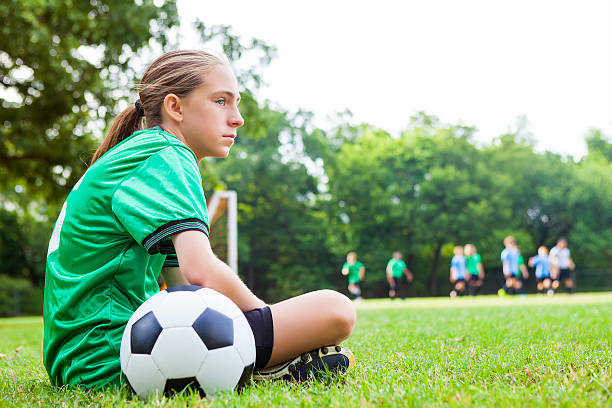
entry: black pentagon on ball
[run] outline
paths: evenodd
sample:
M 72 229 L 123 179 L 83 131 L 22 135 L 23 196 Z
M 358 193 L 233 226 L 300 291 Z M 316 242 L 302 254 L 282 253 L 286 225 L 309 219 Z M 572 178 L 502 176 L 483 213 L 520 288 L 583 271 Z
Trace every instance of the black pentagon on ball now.
M 161 333 L 162 327 L 151 310 L 132 325 L 130 336 L 131 352 L 135 354 L 150 354 L 154 346 L 157 339 Z
M 199 393 L 202 398 L 206 397 L 204 390 L 200 387 L 196 377 L 186 377 L 188 378 L 167 379 L 164 389 L 164 395 L 169 396 L 179 393 L 185 390 L 189 389 Z
M 233 345 L 234 339 L 233 321 L 225 315 L 211 308 L 207 308 L 204 312 L 197 317 L 192 326 L 208 350 L 211 350 Z
M 240 390 L 244 387 L 250 383 L 254 369 L 254 363 L 252 363 L 244 368 L 241 376 L 236 387 L 239 391 Z
M 196 291 L 202 289 L 202 286 L 192 285 L 179 285 L 171 287 L 170 287 L 166 289 L 167 292 L 171 292 L 190 291 Z

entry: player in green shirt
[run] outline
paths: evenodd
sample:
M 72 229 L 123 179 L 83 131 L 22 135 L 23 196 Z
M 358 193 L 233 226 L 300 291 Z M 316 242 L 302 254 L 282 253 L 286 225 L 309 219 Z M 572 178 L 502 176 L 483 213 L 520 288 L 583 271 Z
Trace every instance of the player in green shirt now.
M 393 253 L 392 258 L 388 262 L 386 268 L 386 274 L 390 289 L 389 292 L 389 298 L 394 299 L 397 297 L 406 298 L 401 293 L 401 281 L 403 276 L 405 275 L 408 283 L 412 282 L 413 276 L 411 272 L 407 267 L 402 258 L 402 254 L 398 251 Z
M 331 370 L 354 366 L 354 356 L 344 347 L 322 348 L 331 344 L 337 344 L 350 335 L 355 321 L 354 305 L 346 296 L 330 290 L 312 292 L 269 306 L 250 291 L 233 271 L 213 254 L 208 238 L 209 222 L 198 163 L 204 156 L 226 158 L 243 121 L 238 109 L 239 94 L 237 81 L 225 56 L 202 51 L 167 52 L 152 63 L 139 84 L 139 100 L 119 114 L 92 160 L 92 164 L 67 197 L 50 239 L 45 276 L 43 361 L 53 385 L 64 386 L 101 387 L 122 383 L 119 353 L 122 333 L 128 320 L 139 305 L 159 291 L 157 280 L 161 272 L 168 285 L 191 284 L 212 288 L 232 299 L 245 314 L 253 330 L 256 347 L 255 379 L 265 379 L 290 376 L 299 361 L 302 373 L 311 370 L 322 362 Z M 164 266 L 167 256 L 175 258 Z
M 363 264 L 357 260 L 357 256 L 356 252 L 349 252 L 346 258 L 346 262 L 343 264 L 341 272 L 343 276 L 348 276 L 348 289 L 349 293 L 353 295 L 355 301 L 361 301 L 362 299 L 360 286 L 360 282 L 363 280 L 365 272 L 365 268 Z
M 476 248 L 473 244 L 469 243 L 465 245 L 464 252 L 466 265 L 468 272 L 468 290 L 471 296 L 476 295 L 482 286 L 485 274 L 480 255 L 477 252 Z

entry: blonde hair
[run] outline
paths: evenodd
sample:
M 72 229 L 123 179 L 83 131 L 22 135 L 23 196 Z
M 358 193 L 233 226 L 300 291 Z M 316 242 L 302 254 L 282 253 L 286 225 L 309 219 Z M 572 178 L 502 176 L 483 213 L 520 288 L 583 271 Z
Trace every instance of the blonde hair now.
M 464 253 L 468 253 L 473 254 L 477 253 L 477 249 L 476 248 L 473 244 L 469 243 L 465 245 L 464 249 Z
M 137 108 L 135 104 L 131 104 L 115 118 L 107 135 L 95 152 L 91 164 L 113 147 L 131 135 L 136 131 L 160 125 L 162 120 L 161 114 L 164 98 L 169 94 L 174 94 L 183 98 L 204 83 L 206 75 L 217 65 L 229 65 L 229 60 L 224 54 L 211 51 L 195 50 L 176 50 L 165 53 L 158 58 L 146 69 L 140 82 L 137 87 L 141 109 Z M 141 110 L 144 110 L 144 128 L 142 115 Z

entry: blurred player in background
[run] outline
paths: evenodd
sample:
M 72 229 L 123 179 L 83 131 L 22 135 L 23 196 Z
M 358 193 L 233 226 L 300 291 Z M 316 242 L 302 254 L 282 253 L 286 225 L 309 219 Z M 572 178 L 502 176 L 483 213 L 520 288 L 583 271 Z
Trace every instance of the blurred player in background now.
M 528 279 L 529 273 L 523 256 L 520 252 L 520 248 L 518 246 L 516 247 L 519 252 L 517 261 L 518 263 L 518 267 L 517 274 L 514 280 L 514 290 L 515 294 L 522 294 L 523 282 Z
M 483 285 L 484 275 L 484 269 L 481 260 L 481 256 L 478 254 L 475 246 L 469 243 L 465 245 L 464 252 L 466 266 L 468 273 L 468 290 L 471 296 L 475 296 Z
M 570 252 L 566 238 L 560 237 L 556 245 L 551 249 L 549 257 L 553 280 L 554 278 L 553 287 L 555 289 L 559 288 L 560 282 L 564 282 L 563 283 L 570 293 L 573 293 L 574 287 L 574 281 L 572 272 L 575 268 L 575 265 L 570 255 Z
M 405 298 L 401 293 L 401 280 L 405 274 L 408 284 L 413 281 L 413 276 L 411 272 L 407 267 L 404 261 L 403 262 L 401 252 L 397 251 L 393 253 L 392 258 L 387 262 L 386 273 L 390 289 L 389 292 L 389 297 L 393 299 L 397 297 Z
M 348 276 L 348 290 L 350 294 L 354 296 L 354 301 L 358 302 L 362 300 L 362 296 L 360 286 L 360 282 L 364 279 L 365 271 L 365 267 L 362 263 L 357 260 L 357 256 L 356 252 L 349 252 L 346 257 L 346 262 L 343 264 L 341 272 L 343 276 Z
M 516 279 L 519 275 L 519 257 L 520 253 L 516 244 L 514 237 L 508 235 L 504 240 L 505 249 L 501 253 L 502 268 L 504 279 L 504 286 L 498 292 L 499 295 L 511 294 L 515 293 Z
M 550 296 L 554 295 L 554 290 L 552 288 L 552 282 L 550 270 L 550 265 L 548 253 L 548 249 L 544 246 L 540 246 L 538 249 L 538 254 L 535 256 L 529 259 L 529 267 L 535 267 L 535 274 L 537 281 L 537 289 L 540 293 L 545 291 Z
M 450 282 L 454 284 L 454 289 L 450 293 L 450 297 L 454 298 L 458 295 L 463 295 L 465 291 L 466 287 L 467 270 L 466 265 L 466 260 L 464 254 L 464 248 L 461 246 L 456 246 L 454 249 L 454 255 L 451 260 L 450 271 Z

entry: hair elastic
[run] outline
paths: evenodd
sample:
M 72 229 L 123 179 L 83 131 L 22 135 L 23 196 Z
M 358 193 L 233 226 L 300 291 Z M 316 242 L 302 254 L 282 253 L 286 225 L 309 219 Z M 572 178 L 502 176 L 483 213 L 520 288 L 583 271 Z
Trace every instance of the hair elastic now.
M 140 101 L 141 100 L 137 100 L 134 104 L 138 112 L 139 116 L 145 116 L 144 108 L 143 107 Z

